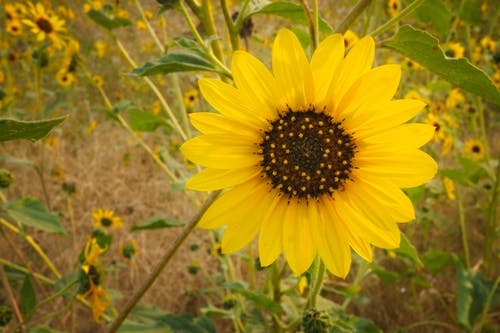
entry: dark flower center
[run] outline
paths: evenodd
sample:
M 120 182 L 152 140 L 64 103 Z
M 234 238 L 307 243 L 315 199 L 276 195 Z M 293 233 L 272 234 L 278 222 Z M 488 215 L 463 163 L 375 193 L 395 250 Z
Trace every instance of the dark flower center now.
M 330 116 L 311 107 L 305 111 L 294 111 L 290 109 L 281 114 L 279 118 L 270 123 L 270 128 L 264 132 L 259 152 L 264 157 L 261 165 L 263 169 L 263 175 L 268 178 L 273 188 L 277 188 L 290 198 L 296 197 L 309 199 L 318 197 L 324 194 L 332 194 L 337 190 L 342 190 L 351 173 L 353 159 L 356 147 L 350 134 L 346 133 L 341 123 L 336 121 Z
M 481 151 L 481 147 L 478 145 L 474 145 L 472 148 L 472 152 L 476 153 L 480 153 Z
M 43 17 L 41 17 L 36 20 L 36 23 L 40 30 L 46 33 L 46 34 L 50 34 L 53 30 L 53 27 L 50 21 Z
M 102 226 L 107 227 L 111 226 L 112 224 L 112 220 L 108 218 L 104 217 L 100 220 Z

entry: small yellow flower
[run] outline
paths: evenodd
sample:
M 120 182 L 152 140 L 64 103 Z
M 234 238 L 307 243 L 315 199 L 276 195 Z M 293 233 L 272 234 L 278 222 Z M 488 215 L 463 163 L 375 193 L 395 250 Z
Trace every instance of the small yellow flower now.
M 73 85 L 76 81 L 76 79 L 73 73 L 68 72 L 66 68 L 61 68 L 56 75 L 56 80 L 59 85 L 63 87 L 67 87 Z
M 450 153 L 452 148 L 453 148 L 454 138 L 454 136 L 452 135 L 446 135 L 443 140 L 443 144 L 441 152 L 441 156 L 446 156 Z
M 422 95 L 421 97 L 420 93 L 415 90 L 410 90 L 404 95 L 404 99 L 410 99 L 423 100 Z
M 495 52 L 496 48 L 496 44 L 494 40 L 493 40 L 488 36 L 486 36 L 481 39 L 480 43 L 482 47 L 482 48 L 486 49 L 491 52 Z
M 107 251 L 107 248 L 101 248 L 98 243 L 96 238 L 90 238 L 86 243 L 83 252 L 83 256 L 86 264 L 93 265 L 95 266 L 97 264 L 97 260 L 103 253 Z
M 387 255 L 391 258 L 393 259 L 397 257 L 397 255 L 394 251 L 390 250 L 387 250 Z
M 145 18 L 148 20 L 152 20 L 153 16 L 154 16 L 152 12 L 148 10 L 145 10 L 144 13 Z
M 120 248 L 120 254 L 125 260 L 130 261 L 133 257 L 137 255 L 139 251 L 139 247 L 137 241 L 133 239 L 123 244 Z
M 48 149 L 53 150 L 55 150 L 59 148 L 59 141 L 58 137 L 50 136 L 52 137 L 48 137 L 45 141 L 45 143 Z
M 99 88 L 103 86 L 103 78 L 99 75 L 93 75 L 92 77 L 92 81 L 93 85 Z
M 64 174 L 64 170 L 63 169 L 59 167 L 55 167 L 55 168 L 51 170 L 51 174 L 54 179 L 59 180 L 61 180 Z
M 13 20 L 8 20 L 6 23 L 6 31 L 10 34 L 14 36 L 18 36 L 22 34 L 22 26 L 20 21 L 16 19 L 11 19 Z
M 306 277 L 307 276 L 301 276 L 298 282 L 297 287 L 298 291 L 300 295 L 304 295 L 303 294 L 305 290 L 308 286 L 308 281 Z
M 472 53 L 472 59 L 475 63 L 479 63 L 481 60 L 483 55 L 482 48 L 478 46 L 475 46 Z
M 500 72 L 498 71 L 497 71 L 493 74 L 492 79 L 492 80 L 496 87 L 500 89 Z
M 464 150 L 465 154 L 473 160 L 478 161 L 482 160 L 484 157 L 485 153 L 485 149 L 483 144 L 480 140 L 474 139 L 469 139 L 465 141 L 464 146 Z
M 6 14 L 7 20 L 18 20 L 22 18 L 26 13 L 26 6 L 23 4 L 19 2 L 15 2 L 14 4 L 6 4 L 4 8 Z
M 153 114 L 158 115 L 160 114 L 162 109 L 161 106 L 160 102 L 158 101 L 154 101 L 152 104 L 152 110 Z
M 98 11 L 98 10 L 102 9 L 103 6 L 102 1 L 98 0 L 95 0 L 88 2 L 83 5 L 83 9 L 84 13 L 88 13 L 90 10 L 94 10 Z
M 450 57 L 451 58 L 462 58 L 464 55 L 464 48 L 460 43 L 456 42 L 450 42 L 449 41 L 448 46 L 445 52 L 446 56 Z
M 89 278 L 89 282 L 90 286 L 89 290 L 82 296 L 85 298 L 89 297 L 89 301 L 92 307 L 92 312 L 93 318 L 96 323 L 100 323 L 100 316 L 106 311 L 110 304 L 109 294 L 99 285 L 94 282 L 92 278 Z
M 346 31 L 343 36 L 345 49 L 349 49 L 351 47 L 357 42 L 359 41 L 359 38 L 357 34 L 351 30 L 350 29 Z
M 419 64 L 411 59 L 409 58 L 405 58 L 403 64 L 405 64 L 405 68 L 406 67 L 411 70 L 422 70 L 425 68 Z
M 455 189 L 455 188 L 454 184 L 452 180 L 446 177 L 445 176 L 442 180 L 448 199 L 452 200 L 452 201 L 456 200 Z
M 123 221 L 121 217 L 115 215 L 114 210 L 104 210 L 100 208 L 96 209 L 98 210 L 92 212 L 92 216 L 95 222 L 94 225 L 97 227 L 111 228 L 109 227 L 115 228 L 123 226 Z
M 145 23 L 143 22 L 145 21 L 143 21 L 139 19 L 139 20 L 136 21 L 136 25 L 138 29 L 142 30 L 146 30 L 147 27 Z
M 398 0 L 389 0 L 388 3 L 388 9 L 389 13 L 391 16 L 392 17 L 396 16 L 399 12 L 400 6 L 400 1 Z
M 1 70 L 0 71 L 0 84 L 4 82 L 5 78 L 4 72 Z
M 58 12 L 59 12 L 61 16 L 67 18 L 71 20 L 75 18 L 75 14 L 73 10 L 71 8 L 67 8 L 63 6 L 59 6 L 58 8 Z
M 97 124 L 96 120 L 92 120 L 89 124 L 88 128 L 87 129 L 87 135 L 92 135 L 92 134 L 94 131 L 97 125 Z
M 98 58 L 102 58 L 105 56 L 107 48 L 107 46 L 103 41 L 97 40 L 94 45 L 96 49 Z
M 453 109 L 459 105 L 463 105 L 465 101 L 465 97 L 463 93 L 457 88 L 453 88 L 450 92 L 447 97 L 445 102 L 446 108 L 451 109 Z
M 440 141 L 444 139 L 444 130 L 442 122 L 436 114 L 432 113 L 428 113 L 427 117 L 426 118 L 426 122 L 431 125 L 435 127 L 435 131 L 433 139 L 435 141 Z
M 211 249 L 211 254 L 216 257 L 223 255 L 222 254 L 222 250 L 221 243 L 214 243 Z
M 117 15 L 117 16 L 121 18 L 128 19 L 129 17 L 130 16 L 128 11 L 124 9 L 119 9 Z
M 59 18 L 53 14 L 53 12 L 46 10 L 42 3 L 39 2 L 34 5 L 30 2 L 28 3 L 29 9 L 27 14 L 27 18 L 22 20 L 23 23 L 31 28 L 31 32 L 36 35 L 37 41 L 41 42 L 48 38 L 50 39 L 56 49 L 59 49 L 63 47 L 65 43 L 64 38 L 65 38 L 64 34 L 66 33 L 65 22 L 64 20 Z
M 196 104 L 198 101 L 198 90 L 194 89 L 193 89 L 186 91 L 184 94 L 184 104 L 187 109 L 193 109 Z

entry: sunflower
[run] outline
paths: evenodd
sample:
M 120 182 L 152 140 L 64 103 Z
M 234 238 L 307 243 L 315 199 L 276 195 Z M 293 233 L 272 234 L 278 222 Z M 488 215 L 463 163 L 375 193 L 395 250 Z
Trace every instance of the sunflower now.
M 451 58 L 460 58 L 464 57 L 464 53 L 465 49 L 464 48 L 460 43 L 456 42 L 450 42 L 449 41 L 448 46 L 445 52 L 446 56 L 450 57 Z
M 38 41 L 43 41 L 47 38 L 50 39 L 54 46 L 58 49 L 62 48 L 65 43 L 62 35 L 66 32 L 65 21 L 52 14 L 49 13 L 39 1 L 35 6 L 30 1 L 28 4 L 29 8 L 27 14 L 29 18 L 21 20 L 23 23 L 30 27 L 32 32 L 36 35 Z
M 69 72 L 68 72 L 66 68 L 61 68 L 56 75 L 56 80 L 59 85 L 63 87 L 67 87 L 73 85 L 76 81 L 76 79 L 73 73 Z
M 485 149 L 483 144 L 480 140 L 474 139 L 469 139 L 465 141 L 464 146 L 464 151 L 467 156 L 469 156 L 472 160 L 479 161 L 483 159 L 485 154 Z
M 389 0 L 388 3 L 388 9 L 389 13 L 391 16 L 392 17 L 396 16 L 399 12 L 400 6 L 400 0 Z
M 22 26 L 19 20 L 15 19 L 11 20 L 8 20 L 6 23 L 6 31 L 10 34 L 14 36 L 18 36 L 22 34 Z
M 438 167 L 433 159 L 418 148 L 432 138 L 435 128 L 426 124 L 402 124 L 417 114 L 426 104 L 417 100 L 391 100 L 398 87 L 401 72 L 399 65 L 386 65 L 371 69 L 374 56 L 374 40 L 367 36 L 355 44 L 346 57 L 343 36 L 338 34 L 329 37 L 320 44 L 309 62 L 296 36 L 289 29 L 279 31 L 273 46 L 272 59 L 273 74 L 254 57 L 241 50 L 233 54 L 232 69 L 236 88 L 217 79 L 201 79 L 199 83 L 203 96 L 219 113 L 195 113 L 190 116 L 192 124 L 203 134 L 184 143 L 181 150 L 189 160 L 208 167 L 187 181 L 186 188 L 203 191 L 227 189 L 209 208 L 198 223 L 200 227 L 210 229 L 227 225 L 221 242 L 223 254 L 240 250 L 259 233 L 259 256 L 262 267 L 269 265 L 283 252 L 294 274 L 299 275 L 308 269 L 317 253 L 333 274 L 344 278 L 350 269 L 352 248 L 367 261 L 372 261 L 371 244 L 384 248 L 398 248 L 401 234 L 396 223 L 411 221 L 415 218 L 413 205 L 400 188 L 418 186 L 433 177 Z
M 99 208 L 91 214 L 95 222 L 94 225 L 97 227 L 102 227 L 107 228 L 114 227 L 114 228 L 123 226 L 123 222 L 121 218 L 121 217 L 115 215 L 114 210 L 104 210 L 100 208 Z
M 139 247 L 137 241 L 133 239 L 129 241 L 128 241 L 121 246 L 120 249 L 120 254 L 126 261 L 130 261 L 133 257 L 137 255 L 139 251 Z
M 183 98 L 185 107 L 188 109 L 193 109 L 196 104 L 198 100 L 198 90 L 194 89 L 187 90 L 184 94 Z
M 344 45 L 346 49 L 348 49 L 354 45 L 359 39 L 358 35 L 354 32 L 352 30 L 348 29 L 344 34 L 343 36 L 344 38 Z

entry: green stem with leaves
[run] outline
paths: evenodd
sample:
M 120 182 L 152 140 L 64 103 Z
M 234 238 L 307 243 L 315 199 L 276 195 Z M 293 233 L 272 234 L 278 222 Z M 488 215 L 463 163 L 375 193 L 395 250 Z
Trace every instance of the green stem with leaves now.
M 311 288 L 309 293 L 308 302 L 308 307 L 311 309 L 315 309 L 317 306 L 317 298 L 321 290 L 325 273 L 325 266 L 321 259 L 318 257 L 315 264 L 311 278 Z
M 395 25 L 401 20 L 409 15 L 419 6 L 426 0 L 415 0 L 409 5 L 398 13 L 398 14 L 381 26 L 376 29 L 370 33 L 368 34 L 374 37 L 389 29 L 393 26 Z
M 348 30 L 351 25 L 361 14 L 365 9 L 372 1 L 373 0 L 361 0 L 356 3 L 356 4 L 336 29 L 335 31 L 343 34 Z

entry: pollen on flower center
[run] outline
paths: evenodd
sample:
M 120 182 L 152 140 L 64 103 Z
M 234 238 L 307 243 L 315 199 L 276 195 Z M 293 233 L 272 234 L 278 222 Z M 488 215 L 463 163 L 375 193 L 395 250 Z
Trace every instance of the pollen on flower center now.
M 36 20 L 36 23 L 40 30 L 46 33 L 46 34 L 50 34 L 53 30 L 53 27 L 50 21 L 42 17 L 41 17 Z
M 268 178 L 272 186 L 278 189 L 290 198 L 317 198 L 324 194 L 333 194 L 336 190 L 341 190 L 350 176 L 356 146 L 351 135 L 344 130 L 341 122 L 336 121 L 330 116 L 322 112 L 317 112 L 313 106 L 304 111 L 294 111 L 290 109 L 280 114 L 279 118 L 270 122 L 270 127 L 264 132 L 259 152 L 264 157 L 261 163 L 263 176 Z

